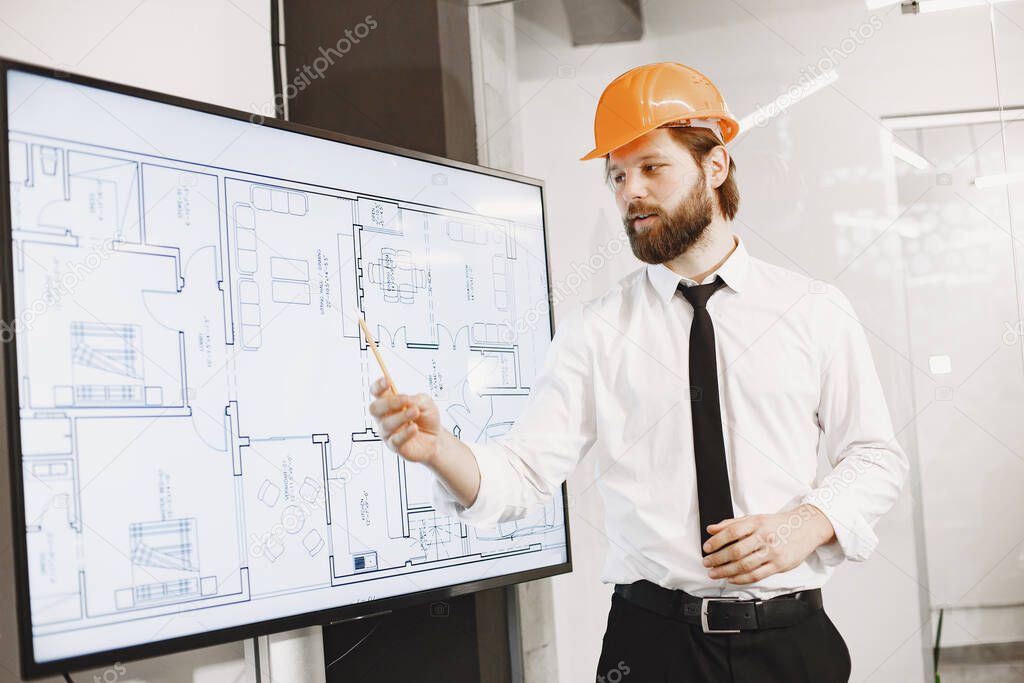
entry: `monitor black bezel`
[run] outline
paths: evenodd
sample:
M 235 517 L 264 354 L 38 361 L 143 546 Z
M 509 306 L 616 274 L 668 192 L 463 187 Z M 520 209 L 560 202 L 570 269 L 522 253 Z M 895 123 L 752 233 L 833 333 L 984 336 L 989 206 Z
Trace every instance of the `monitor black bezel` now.
M 268 117 L 198 101 L 0 57 L 0 177 L 0 228 L 3 232 L 0 250 L 0 313 L 12 332 L 2 352 L 4 390 L 0 394 L 4 405 L 0 413 L 6 422 L 0 433 L 7 438 L 6 452 L 9 468 L 19 648 L 22 676 L 30 679 L 227 643 L 267 634 L 361 617 L 571 572 L 572 564 L 566 483 L 562 484 L 567 560 L 561 564 L 385 598 L 156 641 L 151 643 L 109 649 L 62 659 L 37 662 L 34 653 L 28 578 L 18 385 L 17 376 L 16 314 L 13 287 L 13 243 L 9 194 L 10 172 L 8 154 L 8 72 L 19 71 L 201 112 L 294 133 L 528 184 L 539 188 L 542 207 L 542 224 L 550 330 L 555 333 L 544 180 L 538 179 Z

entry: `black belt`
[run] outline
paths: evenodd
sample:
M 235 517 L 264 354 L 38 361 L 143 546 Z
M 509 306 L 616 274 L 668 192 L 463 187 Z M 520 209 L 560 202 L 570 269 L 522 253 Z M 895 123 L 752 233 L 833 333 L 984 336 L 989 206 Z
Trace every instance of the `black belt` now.
M 644 579 L 630 584 L 616 584 L 614 592 L 623 598 L 643 608 L 661 615 L 701 626 L 704 633 L 737 633 L 741 631 L 792 626 L 801 622 L 814 611 L 823 609 L 821 589 L 806 590 L 787 594 L 766 600 L 746 600 L 731 598 L 700 598 L 679 590 L 667 589 Z

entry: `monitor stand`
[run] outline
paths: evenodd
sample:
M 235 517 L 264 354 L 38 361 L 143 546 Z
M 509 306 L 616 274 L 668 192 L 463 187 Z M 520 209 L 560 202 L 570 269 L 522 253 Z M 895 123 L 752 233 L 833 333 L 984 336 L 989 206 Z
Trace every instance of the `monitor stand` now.
M 244 650 L 246 669 L 246 681 L 253 683 L 270 683 L 283 680 L 301 680 L 310 683 L 325 683 L 325 668 L 323 654 L 323 638 L 321 626 L 308 628 L 245 639 Z

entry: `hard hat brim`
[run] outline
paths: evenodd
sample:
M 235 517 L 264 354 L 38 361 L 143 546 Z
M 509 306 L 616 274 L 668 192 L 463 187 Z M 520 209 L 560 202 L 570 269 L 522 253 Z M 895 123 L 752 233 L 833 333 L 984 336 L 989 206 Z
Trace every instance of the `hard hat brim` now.
M 584 161 L 603 157 L 623 146 L 632 142 L 646 134 L 663 126 L 667 122 L 660 122 L 630 136 L 603 147 L 596 147 L 579 160 Z M 739 123 L 734 119 L 722 117 L 718 113 L 713 118 L 720 118 L 719 122 L 722 144 L 726 144 L 736 137 L 739 131 Z M 696 112 L 691 118 L 697 119 L 710 117 L 704 115 L 700 112 Z

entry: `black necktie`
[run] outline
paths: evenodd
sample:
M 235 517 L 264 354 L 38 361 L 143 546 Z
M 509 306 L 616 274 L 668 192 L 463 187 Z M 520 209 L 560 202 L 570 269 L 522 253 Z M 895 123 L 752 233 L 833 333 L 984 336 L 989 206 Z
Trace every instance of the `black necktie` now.
M 710 536 L 706 526 L 733 517 L 733 511 L 724 444 L 718 386 L 714 330 L 711 318 L 706 308 L 707 302 L 714 292 L 727 284 L 718 276 L 712 283 L 687 287 L 680 282 L 678 289 L 693 307 L 693 320 L 690 331 L 689 348 L 689 375 L 695 464 L 702 547 Z

